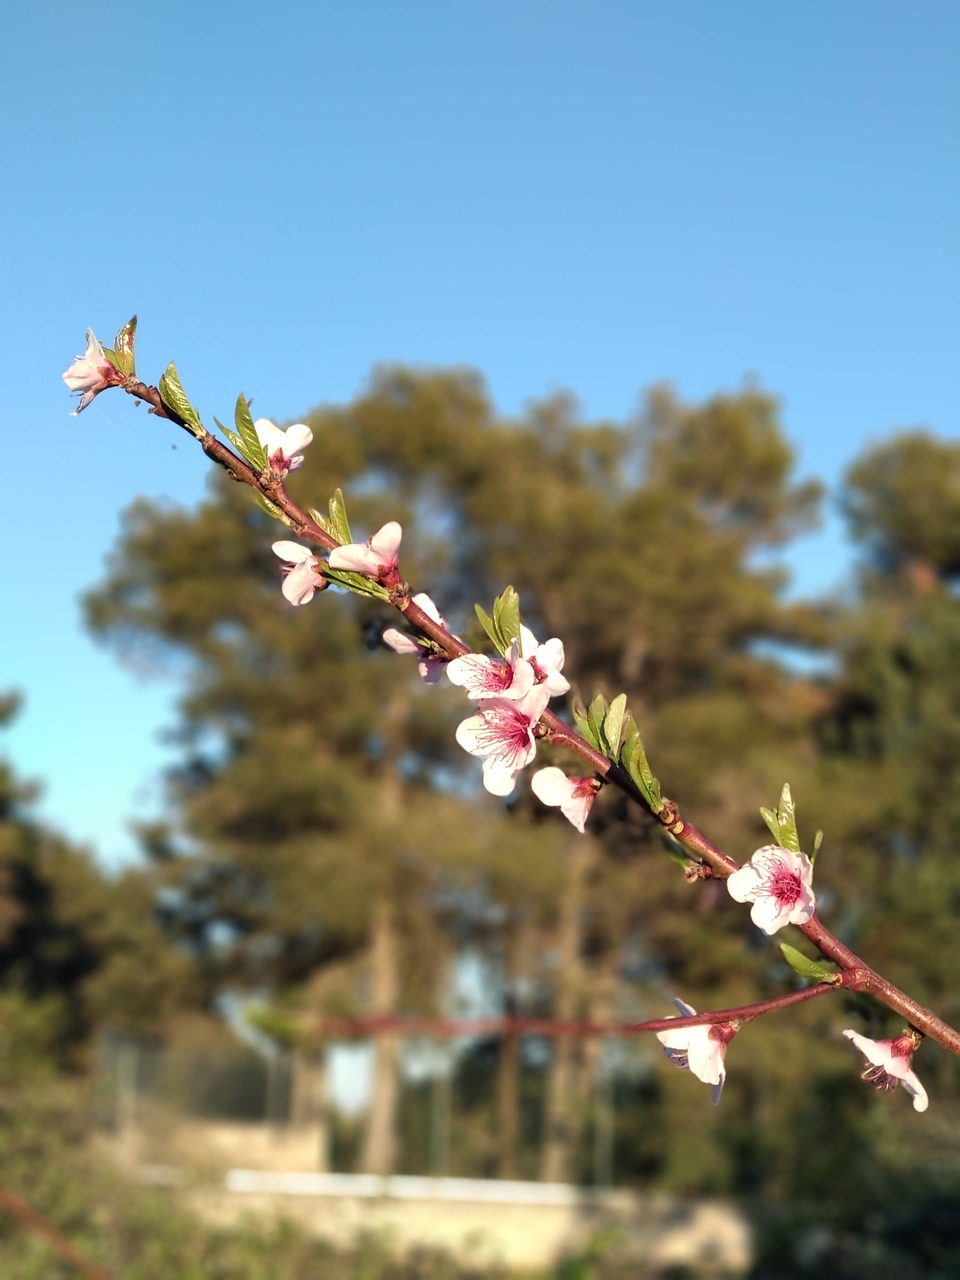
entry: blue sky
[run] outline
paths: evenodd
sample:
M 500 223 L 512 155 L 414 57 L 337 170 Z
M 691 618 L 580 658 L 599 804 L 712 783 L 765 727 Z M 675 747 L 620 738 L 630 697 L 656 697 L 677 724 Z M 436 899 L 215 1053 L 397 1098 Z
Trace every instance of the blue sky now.
M 135 311 L 140 315 L 139 372 L 154 381 L 171 358 L 205 420 L 227 416 L 239 390 L 254 395 L 257 412 L 280 421 L 355 395 L 378 360 L 477 366 L 503 412 L 563 386 L 576 391 L 588 416 L 626 417 L 643 387 L 666 378 L 691 399 L 755 378 L 780 396 L 801 471 L 835 482 L 862 445 L 898 426 L 923 424 L 946 436 L 960 429 L 956 367 L 960 289 L 958 166 L 960 7 L 950 0 L 803 0 L 575 2 L 536 0 L 201 5 L 172 0 L 94 10 L 60 0 L 13 0 L 0 53 L 4 354 L 9 483 L 2 508 L 5 602 L 0 639 L 0 688 L 22 688 L 27 706 L 7 739 L 17 768 L 46 781 L 43 814 L 112 861 L 132 854 L 126 821 L 155 811 L 173 688 L 122 668 L 83 633 L 77 595 L 98 580 L 123 507 L 139 494 L 196 502 L 208 470 L 198 450 L 119 394 L 103 395 L 78 419 L 60 378 L 91 324 L 104 341 Z M 850 560 L 835 523 L 792 553 L 796 590 L 821 590 L 840 582 Z

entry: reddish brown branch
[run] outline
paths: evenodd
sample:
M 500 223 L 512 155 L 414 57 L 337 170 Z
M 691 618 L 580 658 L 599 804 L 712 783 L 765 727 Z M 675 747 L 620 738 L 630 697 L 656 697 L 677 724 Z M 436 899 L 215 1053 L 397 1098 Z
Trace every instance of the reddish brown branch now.
M 88 1280 L 110 1280 L 109 1272 L 83 1256 L 80 1252 L 58 1229 L 22 1198 L 6 1188 L 0 1188 L 0 1206 L 29 1230 L 42 1237 L 59 1256 L 69 1263 Z
M 327 1018 L 314 1024 L 314 1029 L 322 1035 L 351 1037 L 392 1033 L 411 1036 L 428 1035 L 443 1038 L 466 1036 L 534 1036 L 546 1038 L 562 1037 L 629 1036 L 690 1026 L 752 1021 L 765 1014 L 825 995 L 838 989 L 837 983 L 824 982 L 749 1005 L 686 1016 L 671 1016 L 639 1022 L 594 1022 L 575 1020 L 528 1018 L 520 1017 L 454 1018 L 407 1017 L 400 1015 L 371 1015 L 352 1018 Z

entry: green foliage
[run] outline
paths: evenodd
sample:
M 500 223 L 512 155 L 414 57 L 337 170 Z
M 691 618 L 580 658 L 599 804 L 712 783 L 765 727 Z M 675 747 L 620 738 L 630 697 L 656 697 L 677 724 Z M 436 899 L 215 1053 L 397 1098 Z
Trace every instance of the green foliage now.
M 113 352 L 117 369 L 126 376 L 135 376 L 135 336 L 138 318 L 134 316 L 116 333 Z
M 779 943 L 784 958 L 794 971 L 804 977 L 810 978 L 816 981 L 828 980 L 836 976 L 838 972 L 837 967 L 828 962 L 812 960 L 790 945 L 785 943 Z
M 354 403 L 309 414 L 327 484 L 348 490 L 365 526 L 394 517 L 406 526 L 404 576 L 429 589 L 456 631 L 485 630 L 501 653 L 513 632 L 506 603 L 474 624 L 470 606 L 513 582 L 534 633 L 564 639 L 567 675 L 589 693 L 576 721 L 595 747 L 622 764 L 655 810 L 664 803 L 643 744 L 685 815 L 740 861 L 766 837 L 756 812 L 780 791 L 778 810 L 762 813 L 779 845 L 800 848 L 787 775 L 813 824 L 829 825 L 832 857 L 817 869 L 817 899 L 863 956 L 924 1002 L 958 1018 L 960 866 L 952 850 L 960 817 L 960 609 L 951 587 L 955 514 L 946 484 L 898 494 L 896 466 L 853 471 L 849 484 L 869 555 L 858 591 L 829 607 L 784 603 L 785 575 L 770 552 L 814 519 L 819 485 L 795 480 L 772 398 L 752 389 L 689 406 L 657 390 L 630 424 L 584 423 L 566 396 L 535 405 L 518 421 L 497 418 L 476 375 L 381 368 Z M 574 887 L 570 833 L 520 791 L 509 823 L 477 785 L 477 770 L 452 739 L 465 706 L 454 689 L 423 691 L 414 668 L 375 643 L 387 614 L 372 601 L 327 591 L 305 610 L 283 604 L 267 519 L 235 487 L 217 481 L 208 502 L 189 512 L 141 503 L 130 509 L 106 581 L 87 603 L 92 626 L 127 654 L 173 672 L 184 682 L 178 728 L 184 757 L 170 780 L 170 799 L 190 849 L 165 861 L 167 924 L 211 997 L 225 987 L 265 985 L 283 1011 L 316 1008 L 325 976 L 359 973 L 370 945 L 373 904 L 388 901 L 396 910 L 400 1010 L 435 1001 L 453 946 L 474 946 L 508 973 L 508 997 L 544 1012 L 637 1017 L 662 1012 L 675 992 L 701 1009 L 738 1005 L 784 989 L 781 956 L 760 951 L 750 922 L 717 883 L 681 887 L 649 824 L 604 789 L 589 819 L 595 858 Z M 895 1096 L 873 1098 L 837 1031 L 848 1022 L 887 1035 L 891 1024 L 840 993 L 750 1025 L 731 1044 L 723 1105 L 711 1110 L 699 1083 L 665 1063 L 652 1044 L 618 1101 L 614 1163 L 618 1180 L 693 1194 L 753 1195 L 775 1207 L 811 1203 L 837 1237 L 863 1235 L 871 1206 L 888 1219 L 904 1186 L 925 1167 L 938 1131 Z M 955 1067 L 926 1045 L 917 1064 L 947 1135 L 957 1134 Z M 815 675 L 776 656 L 828 646 L 832 662 Z M 960 1185 L 947 1136 L 935 1152 L 944 1187 Z M 785 1256 L 803 1213 L 767 1225 Z M 940 1191 L 918 1177 L 915 1210 Z M 328 528 L 350 539 L 332 503 Z M 311 485 L 310 466 L 291 478 L 291 488 Z
M 6 1091 L 0 1104 L 0 1153 L 5 1185 L 10 1187 L 89 1260 L 120 1280 L 275 1280 L 447 1280 L 508 1280 L 500 1268 L 460 1264 L 442 1249 L 419 1248 L 402 1258 L 381 1236 L 361 1237 L 353 1246 L 341 1247 L 319 1240 L 285 1220 L 258 1223 L 247 1218 L 229 1226 L 211 1226 L 189 1210 L 177 1191 L 148 1189 L 134 1182 L 93 1149 L 85 1118 L 90 1105 L 76 1085 L 60 1084 Z M 77 1270 L 57 1257 L 46 1240 L 17 1222 L 0 1204 L 0 1274 L 8 1280 L 73 1280 Z
M 801 849 L 796 820 L 794 803 L 789 785 L 785 783 L 781 792 L 777 810 L 774 812 L 766 808 L 761 808 L 760 813 L 778 846 L 798 854 Z
M 342 491 L 338 488 L 330 499 L 328 505 L 329 514 L 327 518 L 314 509 L 309 509 L 309 514 L 321 527 L 341 544 L 351 544 L 353 540 L 347 515 L 345 502 Z
M 179 378 L 175 365 L 171 362 L 159 380 L 158 387 L 163 403 L 180 417 L 194 435 L 200 438 L 205 432 L 198 414 L 186 395 Z
M 841 501 L 854 537 L 863 544 L 873 568 L 886 575 L 906 573 L 922 574 L 925 566 L 937 577 L 954 580 L 960 569 L 960 443 L 937 439 L 927 432 L 903 432 L 868 450 L 848 471 Z
M 239 437 L 238 443 L 243 457 L 258 471 L 262 471 L 267 464 L 267 455 L 265 446 L 259 440 L 246 398 L 241 393 L 237 399 L 234 413 L 236 430 Z
M 485 612 L 479 604 L 475 604 L 475 612 L 489 638 L 500 653 L 505 655 L 514 642 L 519 642 L 521 637 L 519 596 L 512 586 L 508 586 L 494 601 L 492 617 Z
M 175 1007 L 191 1000 L 191 967 L 188 958 L 171 951 L 156 926 L 154 916 L 158 884 L 142 869 L 133 869 L 112 878 L 105 875 L 88 854 L 38 822 L 30 811 L 37 789 L 19 781 L 10 766 L 0 762 L 0 1004 L 3 1008 L 4 1046 L 0 1056 L 0 1073 L 19 1070 L 27 1059 L 56 1058 L 61 1064 L 78 1061 L 93 1029 L 104 1022 L 144 1031 L 157 1029 Z M 8 697 L 0 710 L 0 722 L 14 715 L 16 702 Z

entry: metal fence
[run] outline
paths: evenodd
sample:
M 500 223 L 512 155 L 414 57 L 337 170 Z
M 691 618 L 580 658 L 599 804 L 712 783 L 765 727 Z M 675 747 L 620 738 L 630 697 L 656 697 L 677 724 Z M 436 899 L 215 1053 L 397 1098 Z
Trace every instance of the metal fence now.
M 309 1056 L 273 1047 L 256 1048 L 243 1044 L 192 1049 L 112 1035 L 102 1040 L 100 1056 L 100 1123 L 138 1164 L 364 1174 L 364 1141 L 370 1105 L 374 1039 L 329 1042 L 322 1051 Z M 398 1038 L 394 1127 L 394 1175 L 539 1180 L 549 1176 L 545 1152 L 550 1141 L 551 1075 L 557 1046 L 547 1038 L 527 1035 L 516 1042 L 511 1077 L 505 1081 L 505 1039 L 496 1036 L 443 1038 L 420 1035 Z M 576 1058 L 568 1067 L 563 1115 L 565 1151 L 562 1180 L 585 1186 L 629 1185 L 643 1178 L 637 1163 L 639 1128 L 651 1077 L 649 1041 L 608 1040 L 578 1045 Z

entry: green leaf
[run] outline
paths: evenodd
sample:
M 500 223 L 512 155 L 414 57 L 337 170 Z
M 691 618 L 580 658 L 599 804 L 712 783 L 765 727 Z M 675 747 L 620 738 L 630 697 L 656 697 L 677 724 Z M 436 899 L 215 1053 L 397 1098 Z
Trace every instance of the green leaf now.
M 380 584 L 364 575 L 351 571 L 331 569 L 326 563 L 323 567 L 323 574 L 331 583 L 340 586 L 353 593 L 384 601 L 390 601 L 389 592 Z
M 242 393 L 238 397 L 235 409 L 235 424 L 242 443 L 241 451 L 245 459 L 258 471 L 262 471 L 267 465 L 267 454 L 257 435 L 252 417 L 246 400 Z
M 240 438 L 232 429 L 228 428 L 223 424 L 214 416 L 214 422 L 223 435 L 228 439 L 238 453 L 243 457 L 244 451 L 243 444 Z
M 135 374 L 135 357 L 134 346 L 137 318 L 135 314 L 116 334 L 114 351 L 116 367 L 126 376 L 131 376 Z
M 258 504 L 273 517 L 286 525 L 287 527 L 294 528 L 294 522 L 275 504 L 262 493 L 257 491 L 255 495 Z
M 603 744 L 603 724 L 607 711 L 607 705 L 602 695 L 597 694 L 591 703 L 588 710 L 588 717 L 595 739 L 598 744 Z M 603 750 L 602 745 L 597 748 Z
M 346 512 L 345 503 L 341 488 L 337 488 L 335 492 L 329 500 L 329 526 L 327 530 L 343 545 L 352 544 L 353 540 Z
M 520 640 L 520 608 L 519 597 L 513 586 L 508 586 L 494 602 L 493 621 L 502 642 L 501 652 L 505 653 L 512 643 Z
M 823 838 L 824 834 L 822 830 L 818 829 L 814 837 L 812 849 L 810 856 L 811 865 L 815 863 Z
M 661 828 L 659 835 L 660 844 L 670 859 L 686 871 L 695 860 L 671 834 Z
M 493 621 L 483 608 L 479 604 L 475 604 L 475 611 L 480 622 L 491 641 L 498 650 L 502 652 L 500 639 Z
M 769 809 L 761 806 L 760 813 L 769 830 L 770 830 L 777 845 L 781 845 L 779 824 L 775 813 Z
M 639 732 L 631 722 L 626 740 L 620 751 L 620 763 L 631 778 L 653 812 L 658 813 L 664 808 L 659 783 L 649 765 Z
M 796 823 L 795 808 L 790 789 L 789 784 L 785 783 L 782 790 L 778 807 L 777 817 L 780 834 L 780 846 L 796 853 L 800 853 L 800 845 Z
M 780 943 L 780 949 L 787 963 L 801 976 L 814 979 L 819 981 L 828 980 L 835 976 L 838 971 L 836 967 L 828 962 L 812 960 L 795 948 L 785 943 Z
M 574 703 L 572 710 L 574 720 L 581 735 L 587 741 L 597 750 L 602 750 L 601 745 L 589 720 L 586 710 L 580 703 Z
M 610 705 L 603 722 L 603 731 L 607 746 L 607 753 L 611 759 L 617 760 L 620 745 L 621 733 L 626 706 L 626 694 L 621 694 L 616 697 Z
M 170 363 L 159 381 L 158 387 L 163 403 L 180 417 L 188 427 L 198 438 L 204 434 L 204 429 L 197 412 L 186 396 L 173 362 Z

